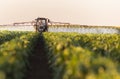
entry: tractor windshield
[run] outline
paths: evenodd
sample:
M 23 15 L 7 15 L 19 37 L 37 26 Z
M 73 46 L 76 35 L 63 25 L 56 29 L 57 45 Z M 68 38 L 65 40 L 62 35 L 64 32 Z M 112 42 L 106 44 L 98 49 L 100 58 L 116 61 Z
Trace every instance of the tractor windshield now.
M 41 20 L 41 25 L 46 25 L 46 21 L 45 20 Z

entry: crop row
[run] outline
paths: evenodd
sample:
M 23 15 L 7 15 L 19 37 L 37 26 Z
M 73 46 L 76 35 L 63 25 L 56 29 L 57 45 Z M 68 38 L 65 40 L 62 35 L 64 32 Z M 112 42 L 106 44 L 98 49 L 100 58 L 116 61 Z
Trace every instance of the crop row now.
M 6 31 L 0 31 L 0 44 L 1 44 L 12 39 L 16 37 L 20 37 L 19 36 L 26 33 L 27 35 L 27 32 L 18 32 Z
M 32 32 L 30 33 L 25 33 L 21 35 L 19 36 L 21 37 L 15 37 L 15 38 L 0 45 L 0 79 L 23 79 L 24 75 L 25 77 L 26 67 L 28 62 L 28 58 L 34 48 L 34 47 L 37 42 L 37 38 L 39 38 L 39 35 L 36 33 L 32 33 Z
M 96 55 L 99 55 L 104 56 L 108 58 L 112 58 L 111 59 L 120 63 L 120 35 L 118 34 L 85 34 L 77 36 L 76 36 L 74 40 L 76 41 L 75 44 L 76 45 L 80 46 L 91 51 L 96 53 Z
M 119 61 L 120 55 L 119 56 L 120 48 L 120 35 L 114 34 L 86 34 L 68 33 L 45 33 L 43 34 L 45 42 L 45 47 L 47 54 L 48 52 L 49 63 L 51 63 L 51 67 L 53 70 L 54 79 L 119 79 L 120 77 L 120 69 L 119 65 L 120 65 Z

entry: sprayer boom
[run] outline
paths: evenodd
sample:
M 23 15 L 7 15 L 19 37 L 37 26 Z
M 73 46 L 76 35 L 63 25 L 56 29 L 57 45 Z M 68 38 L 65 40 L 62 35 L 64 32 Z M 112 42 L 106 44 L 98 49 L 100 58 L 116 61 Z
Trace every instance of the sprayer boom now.
M 71 23 L 59 22 L 51 21 L 50 19 L 46 18 L 42 18 L 38 17 L 38 18 L 32 21 L 24 22 L 18 22 L 11 24 L 6 25 L 2 25 L 0 26 L 0 30 L 20 31 L 29 31 L 44 32 L 48 32 L 46 31 L 53 32 L 71 32 L 86 33 L 103 33 L 101 34 L 106 33 L 119 33 L 120 35 L 120 27 L 112 26 L 97 26 L 83 25 L 69 24 Z

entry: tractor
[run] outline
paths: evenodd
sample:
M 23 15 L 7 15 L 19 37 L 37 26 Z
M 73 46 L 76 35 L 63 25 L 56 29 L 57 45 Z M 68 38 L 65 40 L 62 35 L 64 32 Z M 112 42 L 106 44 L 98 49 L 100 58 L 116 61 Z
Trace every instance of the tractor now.
M 36 20 L 25 22 L 17 22 L 13 23 L 13 26 L 16 26 L 14 28 L 20 27 L 18 26 L 23 27 L 28 28 L 28 29 L 32 27 L 30 26 L 34 26 L 31 28 L 34 28 L 36 32 L 40 32 L 40 33 L 44 32 L 48 32 L 49 30 L 48 29 L 49 27 L 59 25 L 59 26 L 62 25 L 70 25 L 70 23 L 60 22 L 55 22 L 50 20 L 50 19 L 42 17 L 39 17 L 35 19 Z M 28 27 L 29 25 L 30 27 Z M 18 28 L 18 29 L 19 29 L 20 28 Z
M 47 18 L 41 18 L 37 17 L 39 18 L 35 19 L 34 27 L 37 33 L 38 32 L 47 32 L 48 30 L 48 23 L 50 23 L 50 20 Z

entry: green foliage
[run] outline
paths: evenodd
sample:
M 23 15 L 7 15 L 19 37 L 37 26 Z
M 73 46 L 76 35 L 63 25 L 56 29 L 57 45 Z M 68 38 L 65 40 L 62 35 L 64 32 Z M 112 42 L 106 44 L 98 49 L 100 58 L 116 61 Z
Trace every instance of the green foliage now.
M 68 33 L 52 33 L 46 32 L 48 33 L 43 33 L 43 36 L 45 44 L 45 49 L 48 56 L 49 62 L 53 71 L 53 79 L 120 79 L 120 35 L 118 34 L 88 34 Z M 36 44 L 39 39 L 39 34 L 31 32 L 13 32 L 3 31 L 5 32 L 0 32 L 0 79 L 21 79 L 25 76 L 26 68 L 28 62 L 28 58 L 32 53 Z
M 19 38 L 18 36 L 11 40 L 4 43 L 0 46 L 0 79 L 23 79 L 24 75 L 25 77 L 26 67 L 28 62 L 28 58 L 34 48 L 34 47 L 36 44 L 37 40 L 39 37 L 40 36 L 36 33 L 28 32 L 30 33 L 22 33 L 22 34 Z
M 27 32 L 18 32 L 6 31 L 0 31 L 0 44 L 5 43 L 3 42 L 9 41 L 14 38 L 16 37 L 20 37 L 19 36 L 26 33 L 27 35 Z
M 53 70 L 54 79 L 119 79 L 120 77 L 120 73 L 119 69 L 120 69 L 119 65 L 120 65 L 119 61 L 120 55 L 119 56 L 120 48 L 120 35 L 114 34 L 87 34 L 69 33 L 44 33 L 45 47 L 47 54 L 48 52 L 49 63 L 51 63 L 51 67 Z

